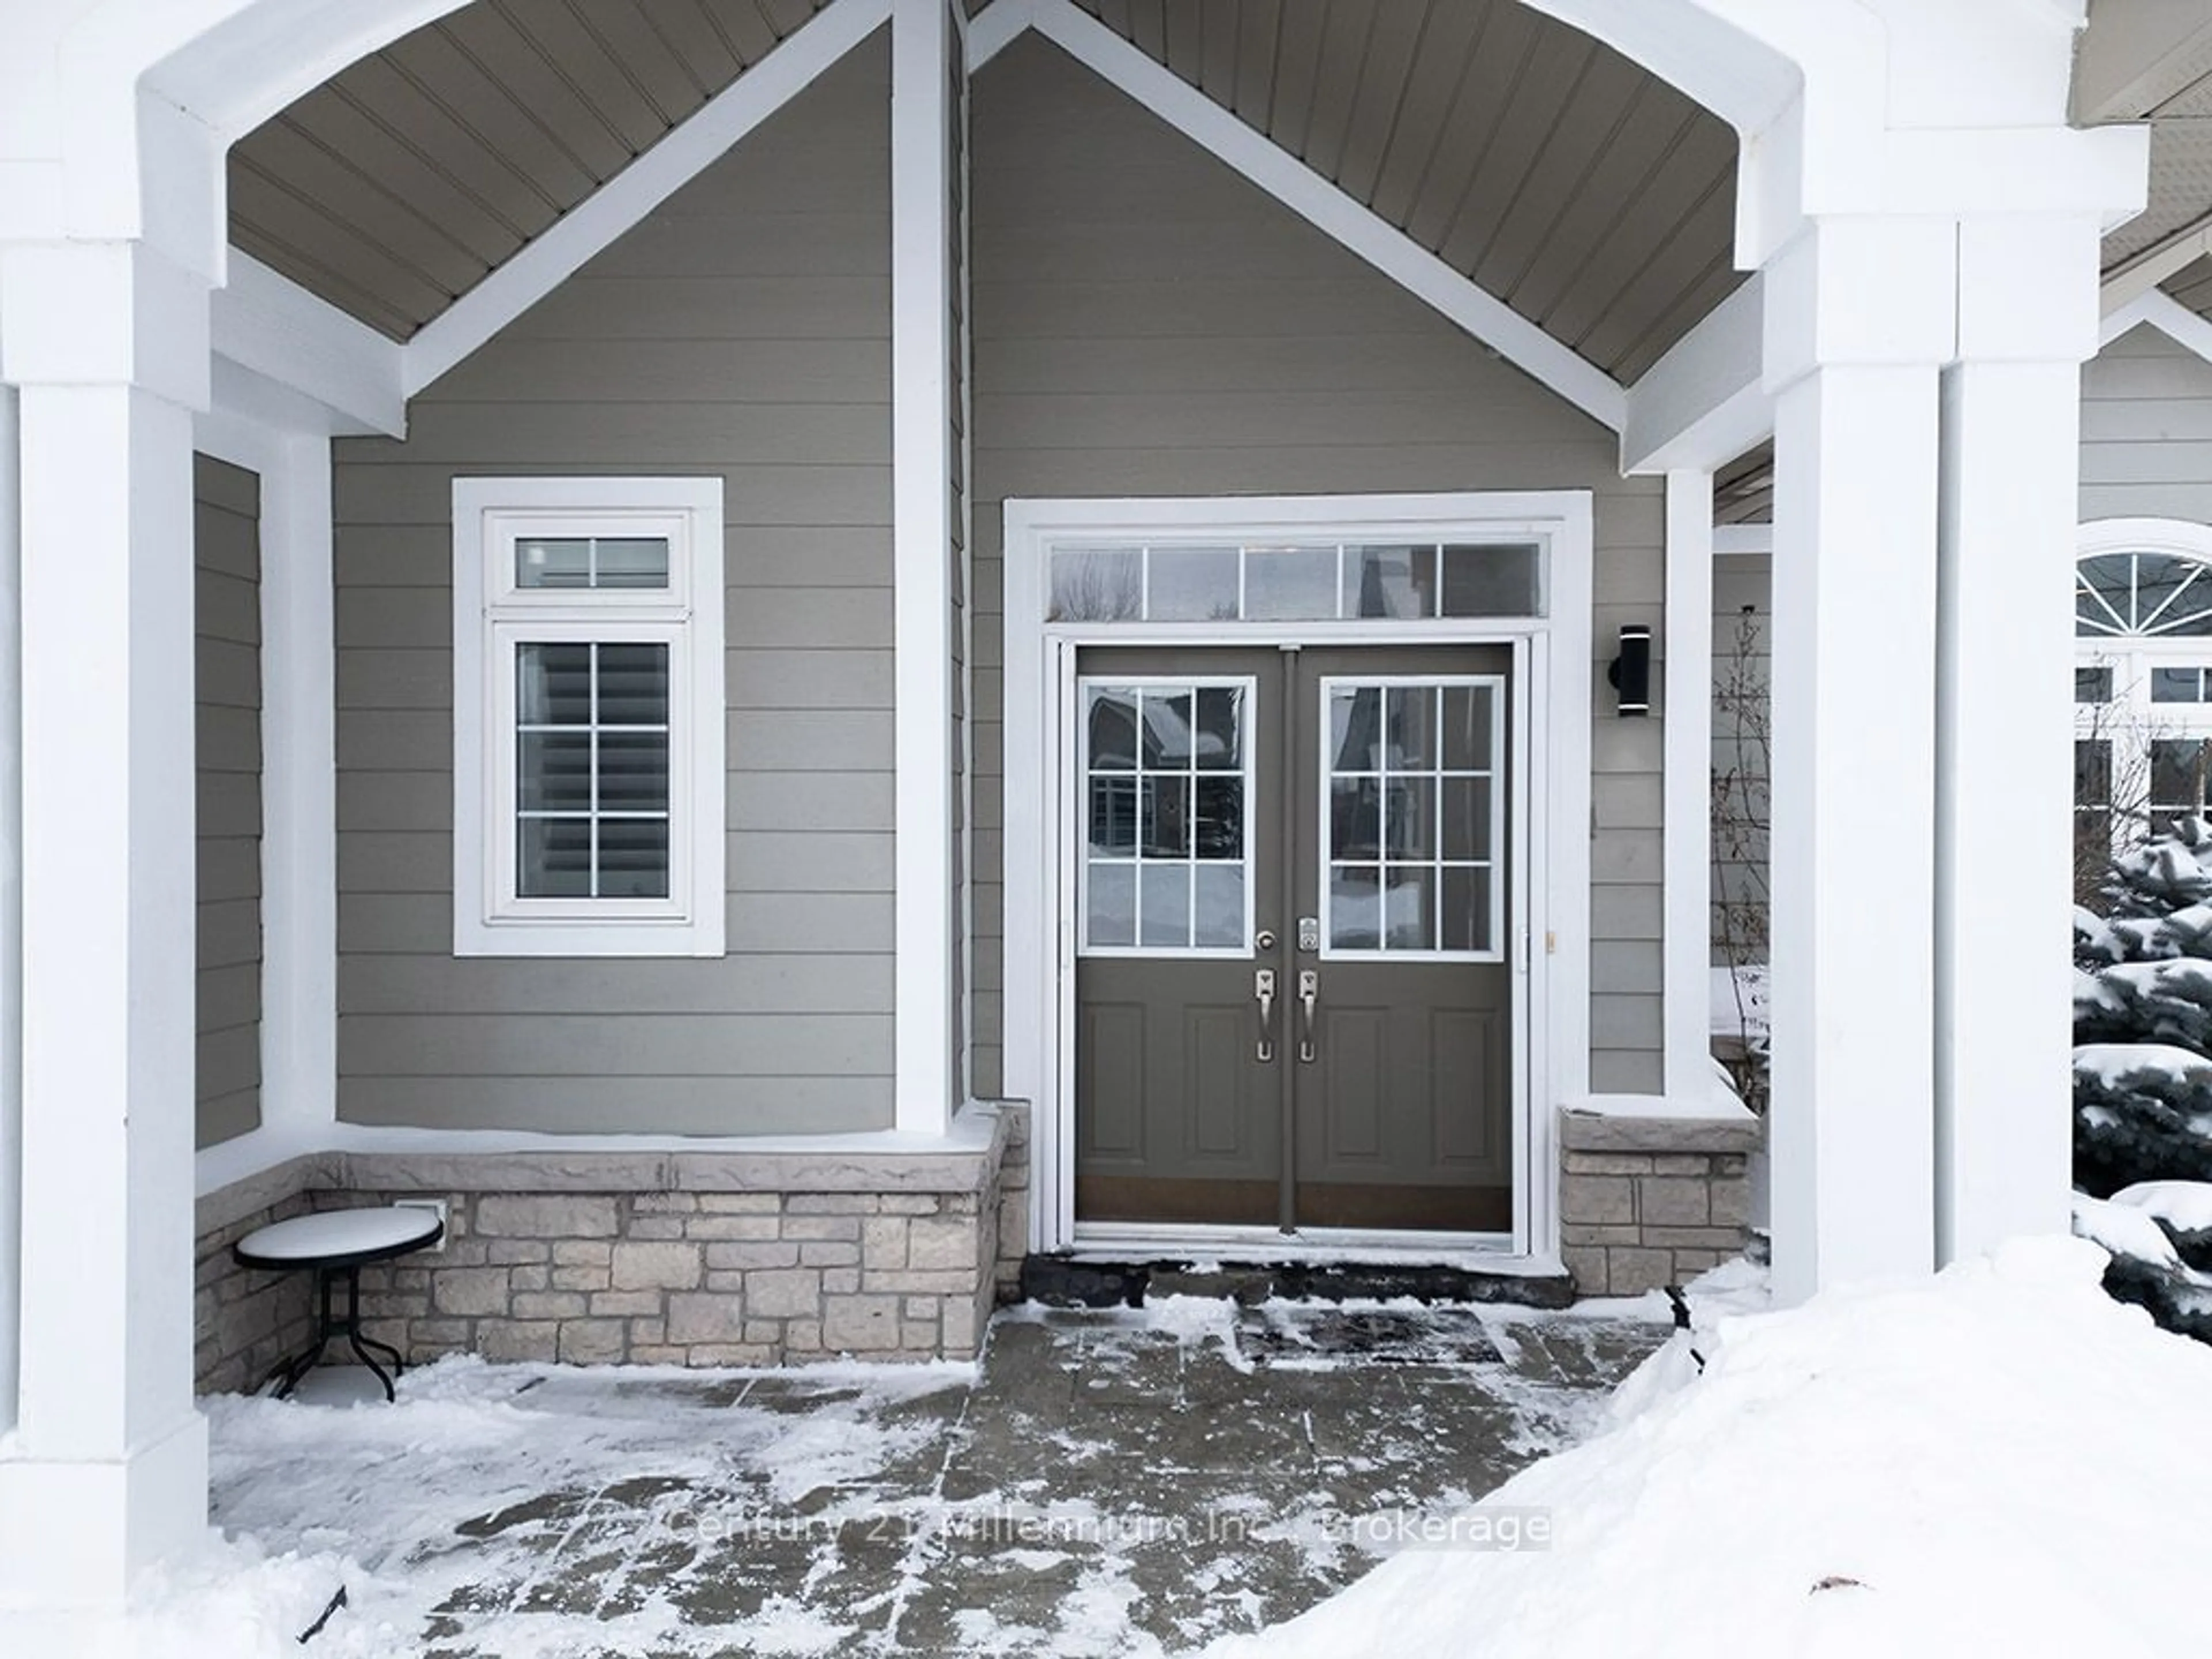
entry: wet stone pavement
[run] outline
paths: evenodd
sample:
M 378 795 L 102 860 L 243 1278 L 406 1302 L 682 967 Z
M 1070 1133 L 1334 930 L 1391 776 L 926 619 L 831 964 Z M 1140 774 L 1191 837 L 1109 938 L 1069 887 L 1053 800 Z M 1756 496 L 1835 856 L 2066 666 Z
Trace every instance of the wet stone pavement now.
M 447 1362 L 404 1378 L 399 1405 L 325 1406 L 230 1397 L 209 1401 L 216 1441 L 216 1521 L 269 1547 L 342 1557 L 349 1597 L 327 1635 L 346 1647 L 382 1627 L 383 1650 L 473 1659 L 518 1655 L 696 1656 L 729 1654 L 1118 1655 L 1182 1651 L 1293 1615 L 1367 1571 L 1386 1549 L 1391 1516 L 1467 1507 L 1533 1458 L 1594 1431 L 1608 1389 L 1666 1334 L 1654 1323 L 1470 1309 L 1232 1304 L 1178 1298 L 1137 1311 L 1002 1310 L 980 1366 L 849 1366 L 713 1375 Z

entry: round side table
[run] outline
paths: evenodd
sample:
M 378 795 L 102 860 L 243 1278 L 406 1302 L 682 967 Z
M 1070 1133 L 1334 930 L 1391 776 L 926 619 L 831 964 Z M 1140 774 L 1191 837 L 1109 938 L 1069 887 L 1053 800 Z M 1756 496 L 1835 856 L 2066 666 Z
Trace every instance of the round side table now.
M 376 1206 L 328 1211 L 276 1222 L 248 1234 L 234 1246 L 234 1259 L 243 1267 L 271 1271 L 308 1269 L 314 1273 L 318 1327 L 311 1343 L 299 1353 L 279 1361 L 263 1379 L 263 1389 L 274 1382 L 274 1396 L 285 1397 L 320 1359 L 327 1344 L 341 1335 L 382 1384 L 388 1401 L 397 1399 L 393 1379 L 404 1370 L 400 1353 L 388 1344 L 364 1337 L 360 1331 L 358 1273 L 362 1266 L 392 1259 L 432 1244 L 443 1235 L 443 1224 L 434 1212 L 420 1207 Z M 343 1279 L 346 1291 L 343 1315 L 334 1309 L 333 1285 Z M 371 1348 L 389 1356 L 392 1370 L 388 1374 L 372 1355 Z

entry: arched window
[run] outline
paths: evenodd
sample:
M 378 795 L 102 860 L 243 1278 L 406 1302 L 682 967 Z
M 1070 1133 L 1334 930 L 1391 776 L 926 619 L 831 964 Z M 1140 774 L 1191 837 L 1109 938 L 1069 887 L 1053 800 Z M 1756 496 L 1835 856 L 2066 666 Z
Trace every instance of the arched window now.
M 2208 811 L 2208 773 L 2212 773 L 2212 526 L 2171 519 L 2116 519 L 2084 523 L 2078 534 L 2076 569 L 2075 778 L 2077 896 L 2094 896 L 2113 846 L 2136 841 L 2181 817 Z

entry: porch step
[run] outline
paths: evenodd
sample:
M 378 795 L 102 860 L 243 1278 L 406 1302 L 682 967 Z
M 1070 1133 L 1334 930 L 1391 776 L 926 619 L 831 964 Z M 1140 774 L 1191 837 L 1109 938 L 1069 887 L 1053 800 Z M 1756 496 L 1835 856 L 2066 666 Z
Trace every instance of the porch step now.
M 1020 1282 L 1022 1298 L 1058 1307 L 1140 1307 L 1148 1297 L 1181 1295 L 1227 1298 L 1249 1306 L 1274 1299 L 1345 1302 L 1411 1297 L 1427 1304 L 1506 1303 L 1549 1309 L 1565 1308 L 1575 1297 L 1568 1274 L 1494 1272 L 1455 1266 L 1387 1263 L 1245 1263 L 1169 1258 L 1122 1261 L 1068 1254 L 1031 1254 L 1024 1260 Z

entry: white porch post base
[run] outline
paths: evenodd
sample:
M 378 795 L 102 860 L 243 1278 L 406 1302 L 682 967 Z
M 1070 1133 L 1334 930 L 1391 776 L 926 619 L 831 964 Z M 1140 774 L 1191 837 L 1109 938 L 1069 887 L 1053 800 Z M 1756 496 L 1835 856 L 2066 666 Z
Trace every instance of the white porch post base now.
M 1929 1272 L 1934 1261 L 1933 1161 L 1934 616 L 1938 460 L 1938 371 L 1951 339 L 1951 243 L 1948 226 L 1874 221 L 1816 225 L 1769 266 L 1768 383 L 1778 390 L 1774 572 L 1771 963 L 1774 1073 L 1770 1131 L 1776 1289 L 1786 1301 L 1851 1279 Z
M 2080 361 L 2095 351 L 2097 228 L 2090 221 L 1970 221 L 1960 228 L 1960 361 L 1944 371 L 1942 416 L 1946 462 L 1940 536 L 1936 1212 L 1939 1261 L 1984 1252 L 2014 1234 L 2067 1231 L 2071 1185 L 2070 965 L 2057 941 L 2072 880 L 2071 814 L 2040 805 L 2071 799 L 2073 596 L 2079 454 Z M 2024 270 L 2043 273 L 2044 283 L 2020 283 Z
M 112 1606 L 121 1602 L 131 1573 L 203 1538 L 207 1528 L 209 1460 L 206 1422 L 195 1409 L 160 1437 L 112 1459 L 0 1459 L 0 1610 L 13 1605 L 54 1607 Z
M 0 1458 L 0 1600 L 41 1606 L 118 1603 L 134 1570 L 198 1538 L 205 1528 L 206 1433 L 193 1401 L 195 823 L 191 439 L 188 404 L 205 395 L 206 289 L 132 244 L 12 250 L 0 372 L 21 386 L 22 1029 L 20 1399 L 15 1433 Z

